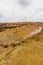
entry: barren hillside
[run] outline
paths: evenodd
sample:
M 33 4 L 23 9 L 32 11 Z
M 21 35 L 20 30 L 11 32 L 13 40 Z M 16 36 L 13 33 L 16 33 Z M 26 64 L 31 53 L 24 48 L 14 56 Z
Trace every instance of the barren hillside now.
M 0 65 L 43 65 L 43 23 L 30 23 L 26 22 L 28 23 L 2 23 L 4 24 L 0 23 Z

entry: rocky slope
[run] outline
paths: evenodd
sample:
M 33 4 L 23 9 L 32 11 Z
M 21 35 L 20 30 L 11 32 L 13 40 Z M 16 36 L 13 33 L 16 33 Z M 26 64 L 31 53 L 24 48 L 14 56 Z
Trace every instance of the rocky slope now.
M 28 23 L 5 23 L 1 24 L 0 22 L 0 65 L 43 65 L 43 23 L 30 23 L 26 22 Z

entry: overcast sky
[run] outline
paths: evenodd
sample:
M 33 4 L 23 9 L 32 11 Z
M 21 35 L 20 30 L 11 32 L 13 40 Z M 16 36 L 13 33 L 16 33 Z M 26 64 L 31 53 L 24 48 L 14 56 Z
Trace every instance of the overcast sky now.
M 33 21 L 38 22 L 42 22 L 43 20 L 43 0 L 0 0 L 0 22 L 27 22 L 25 21 L 29 22 L 32 21 L 35 22 Z

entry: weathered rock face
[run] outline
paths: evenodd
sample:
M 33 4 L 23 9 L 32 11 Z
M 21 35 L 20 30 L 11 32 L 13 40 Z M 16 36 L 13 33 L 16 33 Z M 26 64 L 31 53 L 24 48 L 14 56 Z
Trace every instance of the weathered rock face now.
M 1 24 L 0 25 L 0 31 L 1 29 L 0 34 L 0 65 L 42 65 L 43 63 L 43 23 L 30 23 L 26 22 L 28 23 L 11 23 L 7 24 L 9 23 Z

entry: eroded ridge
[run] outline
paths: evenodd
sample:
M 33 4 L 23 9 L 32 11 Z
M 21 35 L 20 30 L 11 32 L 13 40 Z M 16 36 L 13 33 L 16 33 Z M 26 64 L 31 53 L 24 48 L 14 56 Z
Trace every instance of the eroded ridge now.
M 27 22 L 27 23 L 4 23 L 4 24 L 0 24 L 0 32 L 3 32 L 3 33 L 0 33 L 0 35 L 1 37 L 0 37 L 0 45 L 4 47 L 7 48 L 8 46 L 7 45 L 11 45 L 11 43 L 13 43 L 13 45 L 17 46 L 15 44 L 17 44 L 17 45 L 20 43 L 24 40 L 35 35 L 36 35 L 40 33 L 43 31 L 43 26 L 41 26 L 42 23 L 29 23 Z M 5 31 L 4 33 L 3 31 Z M 9 43 L 11 41 L 11 43 Z M 12 41 L 12 40 L 14 40 Z M 6 44 L 8 44 L 6 45 Z M 13 30 L 12 30 L 13 29 Z M 11 33 L 10 32 L 11 32 Z M 43 33 L 42 33 L 43 34 Z M 2 36 L 3 35 L 3 36 Z M 5 46 L 4 46 L 5 45 Z

